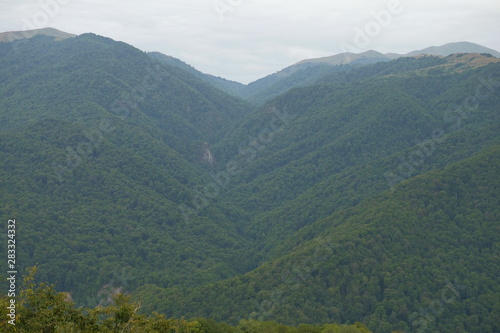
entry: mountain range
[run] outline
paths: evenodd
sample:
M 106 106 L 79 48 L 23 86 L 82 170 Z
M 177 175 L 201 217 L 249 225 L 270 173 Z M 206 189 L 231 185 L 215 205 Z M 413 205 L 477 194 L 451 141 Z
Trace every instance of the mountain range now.
M 311 325 L 364 323 L 372 332 L 496 332 L 500 330 L 499 190 L 500 122 L 500 61 L 497 52 L 472 43 L 453 43 L 400 55 L 369 52 L 305 60 L 247 85 L 200 72 L 181 60 L 157 52 L 146 53 L 130 45 L 90 33 L 75 36 L 50 29 L 0 34 L 0 212 L 4 220 L 16 218 L 19 270 L 38 265 L 38 280 L 54 283 L 58 290 L 68 292 L 79 306 L 106 306 L 117 292 L 125 292 L 141 300 L 141 312 L 160 312 L 168 317 L 205 318 L 242 327 L 257 322 L 273 321 L 315 332 Z
M 258 104 L 262 104 L 294 87 L 304 87 L 312 84 L 320 79 L 347 68 L 388 61 L 403 57 L 409 57 L 425 55 L 432 55 L 445 57 L 452 54 L 461 53 L 471 53 L 488 54 L 500 59 L 500 52 L 469 42 L 455 42 L 436 47 L 436 46 L 410 52 L 406 54 L 387 53 L 383 54 L 373 50 L 366 51 L 358 54 L 347 52 L 327 57 L 303 60 L 286 68 L 250 83 L 246 85 L 201 73 L 192 67 L 177 59 L 155 52 L 150 55 L 173 65 L 189 71 L 204 81 L 213 85 L 228 93 Z
M 446 56 L 457 53 L 471 53 L 488 54 L 500 59 L 500 52 L 474 43 L 466 42 L 454 42 L 438 46 L 433 46 L 420 50 L 411 51 L 405 54 L 389 53 L 383 54 L 374 50 L 370 50 L 356 54 L 350 52 L 346 52 L 327 57 L 309 59 L 305 59 L 267 76 L 245 85 L 240 83 L 209 74 L 203 73 L 179 59 L 157 52 L 149 52 L 150 56 L 160 61 L 188 72 L 199 79 L 227 93 L 257 104 L 262 104 L 294 87 L 301 87 L 310 85 L 322 78 L 346 68 L 392 60 L 402 57 L 410 57 L 424 55 Z M 20 32 L 10 32 L 0 33 L 0 41 L 9 41 L 30 38 L 37 35 L 44 35 L 54 37 L 58 40 L 77 36 L 52 28 L 43 29 Z

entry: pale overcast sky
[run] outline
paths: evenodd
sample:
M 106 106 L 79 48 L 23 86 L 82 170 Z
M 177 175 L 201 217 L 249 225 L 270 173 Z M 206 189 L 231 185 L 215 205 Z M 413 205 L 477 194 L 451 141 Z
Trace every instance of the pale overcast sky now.
M 140 1 L 116 0 L 0 0 L 0 32 L 49 27 L 76 34 L 91 32 L 125 42 L 145 51 L 158 51 L 178 58 L 204 72 L 245 83 L 275 72 L 303 59 L 333 55 L 346 50 L 360 52 L 372 49 L 382 52 L 406 53 L 410 51 L 457 41 L 470 41 L 500 51 L 500 0 L 322 0 L 144 0 Z

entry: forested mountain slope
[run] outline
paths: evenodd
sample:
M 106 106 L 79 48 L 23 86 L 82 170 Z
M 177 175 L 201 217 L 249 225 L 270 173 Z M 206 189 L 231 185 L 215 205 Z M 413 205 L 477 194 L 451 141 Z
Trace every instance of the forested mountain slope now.
M 163 60 L 127 45 L 90 33 L 59 41 L 43 36 L 0 44 L 0 215 L 18 220 L 19 270 L 39 263 L 39 280 L 55 283 L 60 291 L 68 291 L 79 305 L 109 304 L 113 292 L 128 292 L 141 297 L 143 311 L 157 310 L 169 316 L 207 317 L 236 324 L 242 319 L 275 320 L 286 325 L 364 322 L 373 332 L 416 331 L 425 326 L 429 331 L 495 332 L 499 321 L 498 241 L 498 157 L 500 141 L 500 62 L 488 54 L 457 54 L 446 57 L 422 56 L 327 71 L 318 64 L 305 64 L 287 77 L 265 86 L 268 102 L 255 108 L 245 101 L 221 91 L 221 87 L 174 58 Z
M 233 154 L 229 161 L 246 167 L 236 170 L 230 180 L 232 184 L 224 196 L 224 200 L 244 209 L 252 223 L 245 222 L 245 228 L 253 238 L 260 233 L 272 243 L 276 235 L 271 232 L 276 224 L 281 230 L 277 233 L 282 236 L 316 220 L 322 214 L 330 213 L 339 208 L 353 205 L 363 198 L 385 189 L 406 178 L 470 155 L 479 149 L 498 142 L 499 99 L 492 86 L 500 75 L 500 66 L 494 63 L 474 70 L 437 76 L 423 75 L 411 77 L 390 75 L 377 78 L 371 77 L 331 85 L 315 86 L 291 91 L 256 112 L 226 139 L 213 149 L 218 156 L 229 151 Z M 399 170 L 413 152 L 423 155 L 407 170 Z M 483 96 L 476 106 L 463 103 L 474 96 L 477 90 Z M 400 66 L 402 60 L 395 60 L 395 66 Z M 406 58 L 411 65 L 414 59 Z
M 20 268 L 40 263 L 40 279 L 55 283 L 62 290 L 71 291 L 76 301 L 89 303 L 103 301 L 102 293 L 114 289 L 130 290 L 147 282 L 163 285 L 195 284 L 227 277 L 246 271 L 245 264 L 241 259 L 246 241 L 240 236 L 233 223 L 219 213 L 216 220 L 201 214 L 187 224 L 178 208 L 181 203 L 189 203 L 195 196 L 195 185 L 209 181 L 210 160 L 204 159 L 210 142 L 216 139 L 222 129 L 250 111 L 246 103 L 223 93 L 177 68 L 159 63 L 133 47 L 91 34 L 84 35 L 56 42 L 45 36 L 38 36 L 20 43 L 0 43 L 0 147 L 1 215 L 15 217 L 19 220 L 19 256 Z
M 208 74 L 203 73 L 179 59 L 163 54 L 159 52 L 152 52 L 147 55 L 163 63 L 171 65 L 177 67 L 186 71 L 203 81 L 225 92 L 238 97 L 243 97 L 242 91 L 245 89 L 245 85 L 241 83 L 224 79 L 225 78 L 218 77 Z
M 243 117 L 248 111 L 248 105 L 240 100 L 225 94 L 178 68 L 154 61 L 143 52 L 129 45 L 91 34 L 84 34 L 77 37 L 57 42 L 46 36 L 37 36 L 26 41 L 17 41 L 9 43 L 0 43 L 0 51 L 2 66 L 0 70 L 2 101 L 1 128 L 12 128 L 29 121 L 48 117 L 74 121 L 92 121 L 103 112 L 122 117 L 133 119 L 133 123 L 149 123 L 181 141 L 186 137 L 196 140 L 213 139 L 219 130 L 231 121 Z
M 394 188 L 364 201 L 355 207 L 339 211 L 302 230 L 296 239 L 303 239 L 290 253 L 240 277 L 190 290 L 176 289 L 162 290 L 151 285 L 139 289 L 139 294 L 151 304 L 160 304 L 160 309 L 174 315 L 208 316 L 218 319 L 236 321 L 245 316 L 258 319 L 270 319 L 285 323 L 338 321 L 345 322 L 363 321 L 375 332 L 388 332 L 395 330 L 414 332 L 425 330 L 432 332 L 494 332 L 498 330 L 500 310 L 497 272 L 500 268 L 498 223 L 500 216 L 499 188 L 500 146 L 493 146 L 468 159 L 405 181 Z M 194 309 L 191 304 L 201 304 Z
M 203 81 L 213 85 L 226 92 L 245 99 L 257 105 L 261 105 L 270 100 L 292 89 L 309 86 L 324 82 L 326 78 L 333 77 L 338 80 L 349 78 L 353 75 L 374 75 L 373 71 L 381 70 L 398 71 L 409 71 L 411 66 L 408 59 L 403 60 L 398 64 L 404 64 L 404 68 L 399 67 L 393 62 L 383 65 L 391 60 L 401 58 L 416 58 L 426 57 L 437 64 L 446 64 L 454 69 L 458 67 L 474 65 L 474 61 L 469 61 L 471 57 L 484 60 L 485 57 L 492 57 L 487 61 L 498 61 L 499 52 L 473 43 L 462 42 L 458 43 L 449 43 L 441 46 L 428 48 L 403 54 L 390 53 L 384 54 L 371 50 L 357 54 L 348 52 L 322 58 L 306 59 L 245 85 L 201 72 L 180 60 L 157 52 L 148 53 L 150 56 L 163 62 L 186 70 Z M 440 73 L 444 68 L 430 68 L 429 64 L 415 59 L 413 65 L 417 65 L 436 74 Z M 357 71 L 359 67 L 371 68 L 364 71 Z M 456 61 L 467 53 L 471 55 Z M 376 63 L 376 66 L 363 66 Z
M 485 60 L 487 65 L 454 70 L 444 69 L 438 74 L 431 70 L 439 66 L 448 66 L 456 57 L 445 59 L 437 57 L 408 58 L 361 68 L 343 79 L 332 76 L 332 83 L 293 90 L 275 99 L 255 112 L 213 149 L 216 155 L 224 157 L 228 164 L 214 175 L 224 181 L 227 189 L 215 200 L 219 204 L 240 208 L 238 219 L 246 237 L 254 241 L 254 262 L 262 266 L 243 277 L 187 291 L 178 289 L 161 292 L 152 287 L 141 288 L 142 297 L 150 296 L 153 303 L 165 299 L 163 309 L 172 313 L 186 313 L 188 304 L 203 302 L 208 305 L 191 310 L 193 316 L 203 315 L 225 320 L 237 320 L 253 306 L 258 318 L 267 318 L 287 323 L 322 322 L 327 319 L 370 322 L 369 328 L 383 332 L 393 329 L 418 329 L 415 319 L 402 316 L 390 318 L 392 311 L 386 310 L 386 319 L 374 319 L 372 310 L 353 310 L 347 290 L 337 297 L 338 306 L 326 302 L 322 287 L 298 301 L 293 294 L 301 288 L 289 289 L 285 298 L 281 286 L 265 290 L 261 285 L 278 283 L 279 277 L 265 273 L 270 266 L 279 268 L 283 264 L 269 264 L 270 260 L 281 263 L 309 239 L 327 237 L 324 221 L 352 207 L 363 204 L 372 197 L 411 178 L 465 159 L 500 143 L 499 100 L 498 94 L 500 67 L 495 58 L 488 65 L 487 56 L 462 55 L 472 61 L 475 56 Z M 498 296 L 498 287 L 492 274 L 489 270 L 487 298 Z M 315 262 L 313 250 L 297 258 L 298 266 L 313 260 L 315 270 L 324 263 Z M 492 192 L 475 201 L 493 203 L 499 187 L 492 184 Z M 309 276 L 312 267 L 298 267 L 295 262 L 286 272 L 298 270 L 297 274 Z M 386 203 L 380 203 L 380 209 L 389 205 L 389 213 L 397 217 L 406 212 Z M 490 313 L 485 330 L 496 320 L 496 312 L 483 303 Z M 378 232 L 361 234 L 360 241 L 371 242 Z M 443 273 L 442 262 L 429 266 L 429 270 Z M 492 234 L 498 227 L 493 219 L 485 228 Z M 464 316 L 456 322 L 473 328 L 474 318 L 467 324 Z M 349 247 L 341 247 L 339 255 L 350 256 Z M 337 317 L 331 314 L 344 307 L 350 309 Z M 367 261 L 375 271 L 381 261 Z M 311 289 L 317 288 L 318 281 L 311 279 Z M 398 253 L 398 249 L 389 247 L 387 252 Z M 347 258 L 343 264 L 352 265 L 352 258 Z M 477 269 L 482 272 L 489 269 L 486 265 Z M 425 223 L 434 223 L 435 214 Z M 465 311 L 462 307 L 457 313 L 458 318 Z M 302 313 L 307 306 L 311 303 L 309 312 Z M 488 177 L 496 177 L 493 168 Z M 351 288 L 359 288 L 357 280 Z M 193 217 L 202 210 L 193 210 Z M 343 237 L 341 228 L 336 235 Z M 409 242 L 402 233 L 402 241 Z M 446 209 L 439 204 L 436 209 Z M 496 259 L 492 256 L 484 262 Z M 475 174 L 472 167 L 467 171 Z

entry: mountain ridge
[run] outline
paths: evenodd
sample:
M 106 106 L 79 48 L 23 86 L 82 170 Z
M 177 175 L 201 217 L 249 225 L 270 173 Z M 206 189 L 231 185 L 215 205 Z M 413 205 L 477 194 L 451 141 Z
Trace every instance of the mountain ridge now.
M 447 56 L 456 53 L 488 53 L 499 59 L 500 57 L 500 52 L 483 46 L 481 45 L 469 42 L 455 42 L 451 43 L 447 43 L 440 46 L 432 46 L 419 50 L 412 51 L 403 54 L 391 53 L 386 53 L 384 54 L 374 50 L 370 50 L 356 54 L 354 53 L 347 52 L 321 58 L 305 59 L 295 64 L 300 64 L 313 62 L 328 63 L 334 65 L 346 64 L 356 60 L 365 58 L 370 59 L 370 58 L 381 59 L 384 61 L 392 60 L 401 57 L 406 57 L 424 55 L 428 55 Z
M 347 64 L 360 59 L 365 59 L 376 58 L 392 60 L 404 56 L 413 56 L 426 54 L 433 55 L 447 56 L 454 53 L 491 53 L 495 58 L 500 58 L 500 52 L 475 43 L 463 41 L 461 42 L 452 42 L 437 46 L 432 46 L 419 50 L 411 51 L 403 54 L 393 53 L 381 53 L 375 50 L 369 50 L 358 53 L 347 52 L 319 58 L 304 59 L 286 68 L 306 63 L 326 63 L 333 65 Z M 59 40 L 74 37 L 77 35 L 58 30 L 54 28 L 48 27 L 40 29 L 21 31 L 10 31 L 0 33 L 0 42 L 8 42 L 20 39 L 28 39 L 38 35 L 45 35 L 55 37 Z M 193 69 L 199 73 L 208 75 L 214 78 L 221 78 L 219 77 L 199 72 L 195 68 L 179 59 L 157 52 L 149 52 L 154 57 L 158 58 L 165 57 L 165 62 L 169 62 L 175 66 L 179 66 L 186 70 Z M 227 80 L 228 81 L 238 83 L 235 81 Z
M 76 37 L 77 35 L 61 31 L 54 28 L 47 27 L 47 28 L 19 31 L 12 31 L 0 33 L 0 42 L 11 42 L 16 40 L 20 40 L 32 38 L 39 35 L 43 35 L 53 37 L 55 37 L 55 40 L 62 40 L 68 38 Z
M 187 71 L 199 79 L 218 88 L 224 92 L 251 102 L 257 105 L 261 105 L 291 88 L 310 85 L 337 71 L 344 71 L 353 67 L 388 61 L 403 57 L 409 57 L 426 55 L 447 56 L 454 53 L 469 53 L 490 54 L 500 59 L 500 52 L 471 42 L 454 42 L 444 44 L 440 46 L 433 46 L 409 52 L 405 54 L 389 53 L 384 54 L 374 50 L 365 51 L 358 54 L 347 52 L 325 57 L 302 60 L 285 68 L 249 83 L 244 84 L 213 75 L 204 73 L 179 59 L 157 52 L 148 52 L 152 58 Z M 9 32 L 0 34 L 0 41 L 10 41 L 34 37 L 41 34 L 55 37 L 59 40 L 76 36 L 52 28 L 38 29 L 40 30 Z

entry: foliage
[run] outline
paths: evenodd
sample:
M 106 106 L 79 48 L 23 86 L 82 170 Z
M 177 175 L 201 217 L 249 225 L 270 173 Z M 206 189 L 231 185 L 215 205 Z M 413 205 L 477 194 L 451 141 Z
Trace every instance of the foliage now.
M 196 314 L 235 321 L 253 308 L 250 318 L 275 320 L 286 324 L 333 321 L 347 322 L 362 321 L 375 332 L 385 332 L 389 330 L 416 331 L 423 328 L 441 331 L 452 331 L 457 327 L 464 327 L 467 332 L 496 331 L 498 326 L 499 294 L 496 273 L 500 267 L 498 256 L 499 235 L 495 232 L 500 214 L 498 202 L 500 154 L 500 146 L 496 146 L 465 160 L 401 183 L 392 191 L 387 191 L 364 201 L 353 208 L 341 210 L 301 230 L 293 238 L 302 240 L 289 252 L 243 276 L 192 289 L 176 290 L 139 288 L 138 295 L 156 295 L 151 301 L 170 313 L 189 313 L 189 305 L 203 300 Z
M 358 323 L 354 325 L 343 325 L 329 324 L 321 326 L 302 325 L 297 328 L 289 327 L 272 322 L 262 322 L 251 320 L 242 320 L 236 327 L 201 318 L 197 320 L 189 321 L 182 319 L 168 319 L 157 313 L 147 315 L 138 313 L 141 303 L 132 301 L 131 296 L 117 293 L 113 297 L 113 303 L 107 306 L 99 306 L 94 308 L 76 307 L 68 294 L 57 292 L 52 285 L 44 283 L 36 284 L 34 278 L 36 267 L 31 267 L 24 278 L 24 282 L 16 309 L 15 325 L 7 323 L 4 319 L 0 323 L 1 332 L 18 332 L 23 333 L 36 332 L 87 333 L 94 332 L 99 333 L 123 332 L 152 333 L 156 332 L 187 333 L 207 333 L 280 332 L 300 332 L 369 333 L 365 326 Z M 3 319 L 7 317 L 7 306 L 9 299 L 4 296 L 0 301 L 1 306 L 0 315 Z
M 178 61 L 144 53 L 128 45 L 89 33 L 58 42 L 44 36 L 0 45 L 0 216 L 18 220 L 18 270 L 40 263 L 37 279 L 56 285 L 27 282 L 19 315 L 36 330 L 166 330 L 169 324 L 214 332 L 261 331 L 307 332 L 364 330 L 351 323 L 362 322 L 375 332 L 432 330 L 437 331 L 495 332 L 499 330 L 498 278 L 498 148 L 500 141 L 498 85 L 500 66 L 492 57 L 479 58 L 480 67 L 452 64 L 453 58 L 426 57 L 406 58 L 366 66 L 326 68 L 316 64 L 287 69 L 287 78 L 269 77 L 249 87 L 256 100 L 274 99 L 254 110 L 246 101 L 225 94 L 218 88 L 241 89 L 228 82 L 205 77 Z M 141 298 L 141 307 L 126 296 L 115 296 L 124 292 Z M 54 288 L 71 294 L 75 305 L 56 292 Z M 216 159 L 212 164 L 203 159 L 208 150 Z M 173 318 L 188 317 L 190 321 L 166 319 L 154 311 Z M 329 322 L 342 322 L 351 327 L 322 325 Z
M 59 332 L 63 333 L 80 332 L 172 332 L 203 332 L 199 323 L 195 321 L 189 322 L 183 319 L 167 319 L 156 313 L 149 316 L 137 314 L 141 302 L 132 302 L 131 297 L 123 294 L 116 294 L 113 298 L 113 304 L 104 307 L 100 306 L 94 308 L 76 307 L 68 294 L 55 291 L 54 286 L 45 283 L 35 284 L 33 281 L 36 268 L 30 268 L 24 279 L 24 284 L 17 308 L 15 325 L 2 321 L 2 332 Z M 9 301 L 5 296 L 2 300 L 2 318 L 7 317 L 4 305 Z
M 18 241 L 26 245 L 19 248 L 18 257 L 22 268 L 39 263 L 41 280 L 56 284 L 60 290 L 71 291 L 76 302 L 90 306 L 108 301 L 108 294 L 115 289 L 131 290 L 145 283 L 166 285 L 198 284 L 232 276 L 246 270 L 239 254 L 246 243 L 225 217 L 214 222 L 208 215 L 222 215 L 217 208 L 186 221 L 178 207 L 182 204 L 191 204 L 201 184 L 209 182 L 208 167 L 202 163 L 202 144 L 214 139 L 222 129 L 248 112 L 248 104 L 229 96 L 174 67 L 157 63 L 142 52 L 128 45 L 90 34 L 85 34 L 56 43 L 47 37 L 38 36 L 19 44 L 15 50 L 9 43 L 0 43 L 0 175 L 2 184 L 0 191 L 2 216 L 15 216 L 21 223 Z

